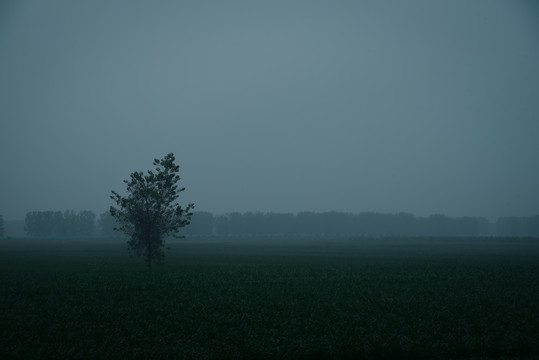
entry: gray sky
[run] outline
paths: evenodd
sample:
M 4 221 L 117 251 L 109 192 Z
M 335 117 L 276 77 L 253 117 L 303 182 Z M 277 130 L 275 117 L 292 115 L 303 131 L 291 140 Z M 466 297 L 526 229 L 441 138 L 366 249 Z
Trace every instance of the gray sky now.
M 181 168 L 182 185 L 187 187 L 180 202 L 195 202 L 197 211 L 339 211 L 411 212 L 421 216 L 432 214 L 495 216 L 539 214 L 539 7 L 535 1 L 460 0 L 439 1 L 46 1 L 2 1 L 0 8 L 0 212 L 6 219 L 23 218 L 27 211 L 76 209 L 103 212 L 111 205 L 110 190 L 122 191 L 131 171 L 151 169 L 153 159 L 173 151 Z

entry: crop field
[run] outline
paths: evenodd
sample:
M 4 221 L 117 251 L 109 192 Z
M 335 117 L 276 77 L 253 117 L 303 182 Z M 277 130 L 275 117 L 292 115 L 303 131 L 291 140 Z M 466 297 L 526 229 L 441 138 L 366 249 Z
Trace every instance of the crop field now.
M 539 359 L 539 239 L 483 238 L 383 238 L 375 239 L 273 238 L 190 238 L 170 242 L 164 265 L 157 265 L 149 272 L 142 259 L 129 258 L 124 241 L 116 239 L 72 240 L 0 239 L 0 359 L 87 359 L 98 358 L 147 359 L 439 359 Z

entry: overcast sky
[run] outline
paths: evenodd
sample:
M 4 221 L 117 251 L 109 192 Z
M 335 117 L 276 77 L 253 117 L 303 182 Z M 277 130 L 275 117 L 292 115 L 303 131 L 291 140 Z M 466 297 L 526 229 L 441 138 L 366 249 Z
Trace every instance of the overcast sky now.
M 492 217 L 539 214 L 539 4 L 534 1 L 461 0 L 449 1 L 78 1 L 2 1 L 0 5 L 0 211 L 6 219 L 23 218 L 27 211 L 44 210 L 89 209 L 99 214 L 111 206 L 110 190 L 124 191 L 124 181 L 132 171 L 152 169 L 152 159 L 173 152 L 181 169 L 182 185 L 187 187 L 180 202 L 195 202 L 196 210 L 213 212 L 250 211 L 297 212 L 301 210 L 390 213 L 404 211 L 423 216 L 435 213 Z

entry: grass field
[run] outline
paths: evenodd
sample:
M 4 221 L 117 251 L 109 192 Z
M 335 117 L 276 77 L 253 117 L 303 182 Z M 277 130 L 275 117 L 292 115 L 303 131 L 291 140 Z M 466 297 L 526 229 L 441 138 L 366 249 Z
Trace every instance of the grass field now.
M 221 239 L 202 238 L 171 242 L 164 264 L 148 272 L 141 259 L 128 257 L 125 242 L 116 239 L 74 240 L 0 240 L 0 358 L 40 359 L 44 358 L 205 359 L 323 359 L 327 358 L 374 359 L 497 359 L 539 359 L 539 239 L 397 239 L 285 239 Z

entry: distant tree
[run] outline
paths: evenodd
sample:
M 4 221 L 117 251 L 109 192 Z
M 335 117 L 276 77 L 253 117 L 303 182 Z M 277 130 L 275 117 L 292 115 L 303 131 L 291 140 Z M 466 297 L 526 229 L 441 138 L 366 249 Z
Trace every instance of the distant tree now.
M 180 179 L 179 173 L 179 166 L 174 163 L 175 159 L 174 154 L 170 153 L 160 160 L 154 159 L 155 172 L 149 170 L 145 176 L 142 172 L 132 172 L 129 180 L 123 180 L 127 185 L 127 198 L 112 190 L 111 199 L 115 201 L 118 207 L 110 206 L 110 214 L 118 221 L 119 227 L 115 229 L 123 232 L 129 236 L 128 246 L 136 255 L 144 257 L 149 269 L 153 262 L 162 260 L 164 256 L 164 238 L 168 235 L 176 236 L 179 229 L 189 224 L 194 207 L 193 203 L 188 204 L 185 209 L 175 202 L 179 195 L 186 188 L 178 188 L 177 184 Z
M 508 217 L 502 217 L 497 219 L 496 226 L 496 234 L 504 236 L 522 236 L 526 235 L 526 219 L 524 218 L 513 216 Z
M 65 210 L 63 216 L 63 223 L 64 227 L 63 231 L 65 235 L 71 236 L 80 235 L 81 231 L 81 220 L 80 213 L 78 214 L 73 210 Z
M 114 236 L 118 233 L 114 231 L 114 228 L 118 226 L 116 219 L 110 214 L 110 210 L 106 212 L 101 214 L 100 215 L 97 221 L 98 224 L 99 234 L 103 236 Z
M 539 215 L 535 215 L 537 216 L 529 217 L 527 221 L 528 223 L 528 234 L 526 235 L 531 236 L 538 237 L 539 235 Z
M 452 223 L 451 218 L 445 215 L 441 214 L 433 214 L 424 219 L 426 235 L 432 236 L 433 235 L 446 236 L 455 235 L 452 231 Z
M 27 234 L 31 236 L 40 236 L 44 237 L 57 236 L 91 236 L 95 228 L 95 213 L 86 210 L 77 212 L 73 210 L 67 210 L 63 213 L 60 211 L 35 211 L 27 213 L 24 222 L 24 228 Z
M 309 212 L 303 211 L 305 212 L 300 212 L 295 216 L 295 220 L 297 224 L 296 227 L 296 232 L 303 235 L 316 233 L 317 229 L 316 214 L 313 212 Z
M 188 229 L 182 233 L 189 235 L 203 235 L 205 236 L 212 235 L 214 231 L 214 218 L 212 213 L 208 212 L 194 212 Z
M 91 236 L 94 234 L 95 226 L 95 215 L 92 211 L 84 210 L 86 211 L 81 211 L 77 214 L 78 220 L 78 226 L 77 231 L 78 235 L 83 236 Z
M 54 232 L 54 223 L 53 218 L 54 214 L 53 211 L 35 211 L 26 213 L 25 222 L 25 230 L 29 236 L 37 236 L 48 237 L 53 236 Z
M 296 218 L 293 214 L 289 213 L 269 213 L 262 216 L 265 221 L 266 234 L 273 235 L 287 235 L 299 232 L 294 228 L 294 223 L 296 222 Z
M 228 221 L 228 230 L 230 234 L 239 235 L 243 235 L 244 231 L 243 223 L 242 214 L 238 212 L 231 212 L 233 213 L 229 213 L 227 217 Z
M 228 214 L 220 215 L 216 216 L 214 221 L 215 227 L 215 233 L 218 235 L 222 236 L 226 236 L 230 234 Z
M 0 238 L 3 238 L 4 236 L 4 230 L 5 232 L 4 225 L 4 220 L 3 215 L 0 215 Z
M 53 214 L 53 222 L 54 232 L 56 236 L 60 236 L 62 237 L 68 235 L 67 232 L 67 228 L 65 219 L 63 213 L 60 211 L 55 211 Z
M 485 218 L 473 217 L 460 217 L 452 219 L 454 231 L 457 235 L 475 236 L 488 234 L 488 222 Z

